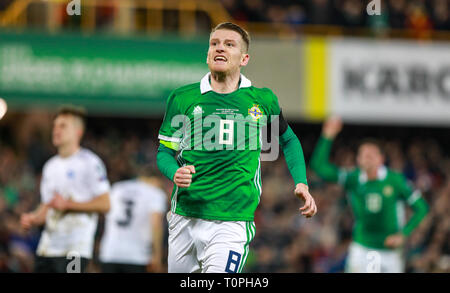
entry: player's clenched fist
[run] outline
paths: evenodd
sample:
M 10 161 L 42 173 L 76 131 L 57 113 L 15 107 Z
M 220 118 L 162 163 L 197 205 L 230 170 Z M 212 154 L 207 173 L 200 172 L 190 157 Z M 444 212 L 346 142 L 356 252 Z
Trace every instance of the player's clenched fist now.
M 36 217 L 35 216 L 33 213 L 24 213 L 26 214 L 22 214 L 21 217 L 20 222 L 23 229 L 28 230 L 34 225 L 36 221 Z
M 317 212 L 317 207 L 313 198 L 309 192 L 308 187 L 308 186 L 302 183 L 298 183 L 296 187 L 295 192 L 296 195 L 300 198 L 304 200 L 305 202 L 304 206 L 299 209 L 302 213 L 301 214 L 308 218 L 314 216 Z
M 187 165 L 189 166 L 180 167 L 176 172 L 173 180 L 175 184 L 179 187 L 181 187 L 185 188 L 189 187 L 192 181 L 192 175 L 190 174 L 195 174 L 195 167 L 192 165 Z

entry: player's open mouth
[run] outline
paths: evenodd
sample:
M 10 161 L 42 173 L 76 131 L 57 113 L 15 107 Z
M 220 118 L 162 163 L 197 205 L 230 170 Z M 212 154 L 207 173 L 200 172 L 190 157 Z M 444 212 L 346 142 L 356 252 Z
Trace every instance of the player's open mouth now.
M 214 61 L 225 62 L 227 61 L 227 58 L 225 56 L 219 55 L 215 57 L 214 60 Z

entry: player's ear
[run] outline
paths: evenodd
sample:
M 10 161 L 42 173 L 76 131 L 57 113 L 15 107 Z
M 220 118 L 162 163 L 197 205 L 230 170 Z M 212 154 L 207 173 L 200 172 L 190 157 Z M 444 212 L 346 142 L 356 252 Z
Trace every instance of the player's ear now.
M 381 153 L 380 158 L 381 163 L 382 165 L 385 161 L 385 157 L 383 153 Z
M 79 140 L 81 141 L 82 138 L 84 134 L 84 128 L 82 127 L 78 127 L 77 130 L 77 135 Z
M 77 135 L 80 140 L 83 136 L 85 131 L 85 127 L 83 122 L 79 119 L 78 118 L 75 122 L 76 130 Z
M 247 65 L 249 61 L 250 57 L 248 53 L 245 53 L 242 55 L 241 64 L 240 64 L 242 67 Z

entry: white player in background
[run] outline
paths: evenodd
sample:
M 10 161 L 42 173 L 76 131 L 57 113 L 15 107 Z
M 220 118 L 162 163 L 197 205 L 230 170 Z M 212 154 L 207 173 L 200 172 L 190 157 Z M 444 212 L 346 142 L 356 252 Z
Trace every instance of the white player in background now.
M 161 188 L 160 180 L 154 176 L 143 176 L 135 179 L 120 181 L 114 184 L 111 193 L 111 210 L 106 216 L 104 233 L 101 242 L 99 255 L 102 273 L 138 273 L 153 272 L 158 273 L 163 272 L 162 260 L 163 256 L 163 247 L 164 215 L 167 210 L 167 196 Z
M 100 158 L 91 151 L 80 146 L 81 139 L 85 130 L 85 111 L 74 107 L 65 107 L 60 109 L 54 121 L 52 136 L 53 145 L 57 148 L 58 154 L 49 159 L 44 166 L 40 189 L 42 202 L 35 211 L 21 215 L 21 226 L 26 229 L 45 224 L 37 250 L 34 272 L 48 273 L 84 272 L 93 254 L 94 239 L 98 220 L 98 214 L 108 212 L 110 205 L 109 196 L 110 186 L 104 165 Z

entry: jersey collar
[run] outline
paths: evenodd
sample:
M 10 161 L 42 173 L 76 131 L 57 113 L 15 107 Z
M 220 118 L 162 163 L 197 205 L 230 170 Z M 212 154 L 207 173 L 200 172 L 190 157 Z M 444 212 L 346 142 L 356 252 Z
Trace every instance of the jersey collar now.
M 387 169 L 384 165 L 379 168 L 378 167 L 377 174 L 377 179 L 379 180 L 383 180 L 386 178 L 387 174 Z M 359 176 L 359 182 L 362 184 L 366 183 L 368 180 L 367 173 L 363 171 L 362 170 Z
M 206 92 L 212 91 L 212 88 L 209 81 L 211 73 L 209 72 L 201 79 L 200 86 L 201 94 L 208 93 Z M 240 74 L 240 81 L 239 88 L 243 88 L 250 87 L 251 85 L 251 81 L 248 79 L 242 74 Z

